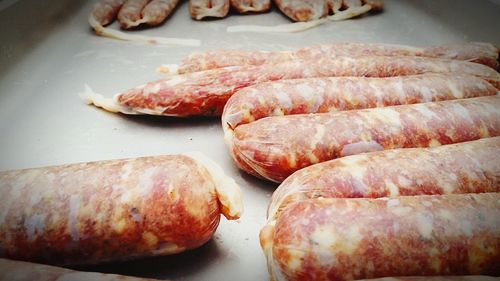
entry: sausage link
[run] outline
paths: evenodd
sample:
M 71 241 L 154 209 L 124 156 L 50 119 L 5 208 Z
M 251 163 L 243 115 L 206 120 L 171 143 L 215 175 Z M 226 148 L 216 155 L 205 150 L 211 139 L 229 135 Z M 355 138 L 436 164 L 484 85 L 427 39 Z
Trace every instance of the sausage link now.
M 437 195 L 407 196 L 398 198 L 318 199 L 310 199 L 296 202 L 285 208 L 276 221 L 265 226 L 260 234 L 261 244 L 267 258 L 270 274 L 277 280 L 347 280 L 393 276 L 467 275 L 472 274 L 500 275 L 500 193 L 483 193 L 481 194 Z
M 142 21 L 148 24 L 153 26 L 161 24 L 171 13 L 175 8 L 180 0 L 153 0 L 146 5 L 142 11 Z
M 321 78 L 315 78 L 284 80 L 258 84 L 243 89 L 231 96 L 224 108 L 222 116 L 222 123 L 225 139 L 236 164 L 243 170 L 252 171 L 240 158 L 232 145 L 233 131 L 237 126 L 255 121 L 270 116 L 312 113 L 319 113 L 416 103 L 491 95 L 497 94 L 498 90 L 485 80 L 473 76 L 453 74 L 425 74 L 421 75 L 384 78 L 347 77 Z M 251 175 L 258 176 L 255 172 Z
M 239 218 L 241 210 L 239 189 L 233 181 L 222 174 L 219 167 L 199 154 L 135 158 L 137 159 L 114 160 L 0 172 L 0 197 L 2 201 L 0 208 L 0 257 L 56 264 L 79 264 L 128 259 L 147 256 L 173 254 L 202 245 L 211 238 L 218 225 L 221 212 L 229 219 Z
M 500 88 L 500 74 L 491 68 L 475 63 L 453 60 L 434 59 L 413 57 L 399 57 L 396 61 L 391 57 L 375 57 L 342 57 L 317 61 L 288 61 L 277 64 L 257 66 L 225 68 L 172 76 L 168 78 L 146 84 L 115 95 L 114 99 L 106 100 L 104 106 L 93 97 L 87 98 L 87 103 L 91 103 L 111 111 L 129 114 L 147 114 L 173 116 L 191 116 L 195 115 L 220 116 L 227 101 L 235 92 L 243 88 L 260 83 L 277 80 L 319 77 L 342 76 L 386 77 L 434 73 L 456 73 L 472 75 L 485 79 L 496 87 Z
M 492 96 L 408 105 L 346 111 L 335 113 L 322 113 L 307 115 L 294 115 L 270 117 L 236 127 L 231 145 L 238 156 L 235 160 L 242 160 L 254 170 L 249 173 L 256 173 L 269 180 L 280 182 L 295 171 L 308 166 L 340 157 L 366 152 L 397 148 L 428 147 L 469 141 L 487 137 L 500 136 L 500 95 Z
M 40 281 L 61 281 L 65 280 L 70 281 L 82 280 L 109 281 L 140 281 L 157 280 L 155 279 L 142 278 L 111 274 L 107 274 L 91 272 L 81 272 L 63 268 L 45 265 L 4 259 L 0 259 L 0 281 L 34 281 L 32 280 Z
M 91 13 L 91 17 L 93 17 L 101 26 L 105 26 L 111 23 L 115 18 L 126 0 L 102 0 L 96 3 L 95 3 L 92 9 Z
M 401 45 L 382 44 L 370 43 L 337 43 L 309 46 L 292 51 L 280 52 L 224 50 L 218 50 L 203 52 L 196 52 L 185 58 L 183 60 L 178 70 L 180 74 L 230 66 L 255 65 L 261 65 L 267 63 L 275 63 L 288 60 L 317 60 L 342 56 L 415 56 L 435 58 L 454 59 L 474 62 L 484 64 L 498 70 L 499 49 L 493 45 L 488 43 L 474 43 L 453 44 L 449 44 L 426 47 L 416 47 Z
M 240 13 L 253 12 L 263 12 L 269 10 L 271 5 L 271 0 L 230 0 L 231 6 L 235 10 Z
M 274 2 L 279 9 L 288 17 L 295 21 L 309 21 L 321 18 L 328 14 L 328 3 L 324 0 L 274 0 Z
M 240 125 L 255 121 L 265 117 L 309 113 L 320 113 L 408 104 L 495 95 L 500 91 L 482 78 L 469 75 L 453 74 L 424 74 L 422 75 L 391 77 L 387 78 L 341 77 L 313 78 L 274 81 L 250 86 L 236 92 L 226 103 L 222 116 L 222 123 L 225 130 L 231 130 Z
M 122 7 L 119 12 L 117 17 L 121 27 L 127 29 L 137 26 L 142 23 L 141 18 L 141 13 L 143 9 L 148 3 L 151 0 L 127 0 Z
M 189 0 L 189 10 L 192 18 L 196 20 L 200 20 L 206 17 L 217 17 L 221 18 L 226 16 L 228 14 L 230 5 L 228 0 Z
M 458 194 L 467 193 L 500 192 L 500 136 L 473 141 L 430 148 L 413 148 L 389 150 L 349 156 L 321 163 L 299 170 L 286 179 L 274 192 L 268 210 L 268 218 L 272 219 L 277 217 L 281 209 L 285 209 L 288 204 L 305 199 L 322 197 L 327 198 L 371 198 L 422 195 Z

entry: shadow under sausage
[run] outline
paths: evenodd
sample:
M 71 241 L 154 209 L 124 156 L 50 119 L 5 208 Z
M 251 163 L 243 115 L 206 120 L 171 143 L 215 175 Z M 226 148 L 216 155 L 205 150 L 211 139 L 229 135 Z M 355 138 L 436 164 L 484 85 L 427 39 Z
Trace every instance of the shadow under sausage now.
M 76 270 L 117 274 L 147 278 L 168 279 L 174 280 L 199 274 L 212 264 L 225 255 L 213 238 L 211 240 L 199 248 L 191 250 L 178 254 L 166 256 L 160 256 L 133 260 L 121 262 L 108 263 L 96 265 L 72 266 L 71 268 Z
M 117 114 L 122 118 L 126 119 L 126 121 L 140 125 L 159 128 L 163 127 L 170 128 L 194 128 L 201 127 L 220 126 L 220 117 L 195 116 L 193 117 L 176 117 L 166 116 L 144 115 L 131 115 Z M 115 114 L 114 112 L 109 114 Z

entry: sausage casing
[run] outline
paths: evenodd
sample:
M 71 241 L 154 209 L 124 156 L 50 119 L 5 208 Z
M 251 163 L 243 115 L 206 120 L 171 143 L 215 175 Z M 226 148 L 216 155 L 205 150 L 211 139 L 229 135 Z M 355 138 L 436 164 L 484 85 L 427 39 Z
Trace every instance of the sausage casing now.
M 310 166 L 296 172 L 286 179 L 276 190 L 273 194 L 268 213 L 270 219 L 277 217 L 280 209 L 283 209 L 292 202 L 313 198 L 371 198 L 422 195 L 456 194 L 469 193 L 500 192 L 500 136 L 473 141 L 430 148 L 416 148 L 398 149 L 348 156 Z
M 232 179 L 226 177 L 215 164 L 200 154 L 146 157 L 121 160 L 114 160 L 0 172 L 0 196 L 2 200 L 0 207 L 0 256 L 13 259 L 58 264 L 79 264 L 128 259 L 139 257 L 177 253 L 200 246 L 211 238 L 218 225 L 221 212 L 229 219 L 239 218 L 242 209 L 239 189 Z
M 254 51 L 232 50 L 215 50 L 203 52 L 194 52 L 183 60 L 178 70 L 179 74 L 231 66 L 256 65 L 260 65 L 268 63 L 275 63 L 290 60 L 318 60 L 326 58 L 332 58 L 340 56 L 349 56 L 353 57 L 362 56 L 391 56 L 395 57 L 404 56 L 414 56 L 461 60 L 479 63 L 498 69 L 499 49 L 493 45 L 488 43 L 484 43 L 472 42 L 473 43 L 452 44 L 448 44 L 425 47 L 417 47 L 400 45 L 369 43 L 336 43 L 310 46 L 291 51 Z
M 429 147 L 462 142 L 500 135 L 500 95 L 492 96 L 436 102 L 346 111 L 331 113 L 305 114 L 270 117 L 236 127 L 230 146 L 238 157 L 232 157 L 237 161 L 245 161 L 240 167 L 252 167 L 247 172 L 275 181 L 280 182 L 295 171 L 311 165 L 345 156 L 367 152 L 396 148 Z
M 214 116 L 220 116 L 227 101 L 235 92 L 246 87 L 260 83 L 277 80 L 320 77 L 343 76 L 386 77 L 422 74 L 427 73 L 457 73 L 476 76 L 486 80 L 496 87 L 500 88 L 500 74 L 494 70 L 484 65 L 456 60 L 434 59 L 414 57 L 400 57 L 396 60 L 391 57 L 341 57 L 316 61 L 288 61 L 276 64 L 268 65 L 216 69 L 181 75 L 175 75 L 168 78 L 148 83 L 118 94 L 111 99 L 104 99 L 101 95 L 85 94 L 83 98 L 89 103 L 113 112 L 122 112 L 128 114 L 145 114 L 175 116 L 191 116 L 195 115 Z
M 298 201 L 285 208 L 275 222 L 267 225 L 260 233 L 261 244 L 268 261 L 268 265 L 271 275 L 277 280 L 348 280 L 389 276 L 464 275 L 475 274 L 500 275 L 500 193 L 483 193 L 477 194 L 405 196 L 399 198 L 315 199 Z

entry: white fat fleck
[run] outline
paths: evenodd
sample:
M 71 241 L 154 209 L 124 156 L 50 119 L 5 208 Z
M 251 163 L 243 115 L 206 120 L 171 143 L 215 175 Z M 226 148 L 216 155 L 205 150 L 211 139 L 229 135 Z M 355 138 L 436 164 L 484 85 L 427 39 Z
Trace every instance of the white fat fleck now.
M 416 215 L 417 223 L 417 227 L 419 232 L 422 237 L 426 239 L 430 239 L 433 229 L 433 219 L 431 214 L 425 214 L 419 213 Z
M 399 95 L 399 101 L 401 104 L 405 104 L 407 99 L 404 88 L 403 81 L 402 79 L 397 79 L 395 83 L 393 84 L 396 91 Z
M 283 116 L 284 114 L 284 113 L 281 107 L 276 107 L 278 108 L 275 108 L 271 114 L 271 116 Z
M 131 192 L 125 189 L 125 192 L 121 194 L 120 198 L 120 202 L 123 203 L 129 203 L 131 201 L 132 197 L 133 197 Z
M 372 82 L 369 84 L 373 91 L 375 98 L 376 96 L 377 106 L 379 107 L 383 107 L 384 105 L 383 100 L 384 102 L 384 96 L 385 96 L 381 89 L 380 89 L 376 83 L 372 83 Z
M 424 201 L 423 203 L 422 201 L 422 205 L 426 206 L 427 207 L 431 207 L 432 205 L 432 203 L 428 201 Z
M 442 144 L 438 141 L 440 140 L 435 139 L 431 139 L 429 142 L 428 146 L 431 147 L 436 147 L 441 145 Z
M 315 164 L 319 162 L 319 160 L 313 152 L 309 150 L 306 154 L 307 154 L 308 160 L 311 162 L 309 163 Z
M 181 83 L 185 81 L 187 79 L 182 75 L 176 75 L 171 77 L 169 77 L 166 81 L 165 79 L 165 84 L 168 86 L 174 86 Z
M 385 121 L 385 122 L 389 122 L 398 129 L 401 129 L 402 125 L 400 116 L 398 112 L 394 110 L 387 107 L 385 108 L 374 108 L 370 109 L 370 111 L 377 115 L 379 115 L 381 119 Z
M 453 96 L 458 99 L 464 98 L 463 97 L 463 92 L 459 91 L 454 83 L 452 83 L 448 82 L 448 86 L 450 90 L 451 91 Z
M 405 216 L 409 214 L 412 210 L 412 208 L 408 207 L 396 207 L 391 210 L 392 212 L 393 213 L 399 216 Z
M 297 89 L 300 93 L 302 97 L 303 97 L 305 101 L 310 101 L 313 97 L 314 99 L 314 93 L 313 88 L 306 84 L 299 84 L 298 86 L 297 84 Z
M 315 97 L 315 102 L 312 108 L 311 109 L 311 113 L 317 113 L 319 109 L 319 108 L 324 102 L 324 98 L 322 94 L 317 94 Z
M 32 241 L 36 240 L 36 238 L 44 232 L 45 226 L 45 222 L 46 214 L 37 214 L 27 218 L 24 222 L 24 226 L 26 230 L 28 241 Z
M 461 220 L 463 221 L 460 221 L 459 225 L 462 232 L 464 234 L 469 237 L 473 235 L 472 230 L 472 226 L 470 222 L 471 221 L 465 220 Z
M 276 96 L 277 96 L 280 107 L 286 109 L 291 109 L 292 107 L 292 102 L 290 98 L 287 93 L 283 92 L 279 92 Z
M 401 186 L 406 187 L 410 186 L 411 182 L 411 181 L 408 180 L 406 176 L 400 175 L 398 175 L 398 181 Z
M 375 141 L 362 141 L 358 142 L 345 145 L 340 152 L 341 156 L 346 156 L 358 154 L 368 152 L 380 151 L 384 150 L 384 147 Z
M 77 218 L 81 202 L 80 199 L 81 198 L 77 195 L 72 195 L 70 198 L 69 213 L 68 224 L 68 228 L 71 236 L 74 241 L 79 240 L 80 237 L 78 227 L 78 223 Z
M 154 174 L 158 171 L 158 167 L 151 167 L 147 169 L 140 175 L 139 179 L 139 183 L 140 195 L 143 197 L 147 197 L 150 193 L 153 188 L 154 188 L 154 183 L 155 185 L 153 178 Z
M 391 199 L 387 201 L 387 207 L 392 208 L 390 207 L 398 206 L 400 203 L 399 199 Z
M 35 193 L 31 195 L 31 199 L 30 202 L 32 206 L 33 206 L 39 203 L 40 202 L 42 197 L 40 193 L 38 192 Z
M 427 87 L 422 87 L 420 88 L 420 92 L 422 95 L 422 102 L 432 102 L 433 100 L 433 95 L 429 88 Z
M 459 104 L 454 104 L 453 106 L 453 110 L 457 115 L 467 119 L 470 123 L 473 123 L 473 121 L 470 115 L 468 110 L 461 105 Z
M 325 132 L 325 126 L 321 124 L 319 124 L 315 126 L 316 130 L 316 132 L 312 139 L 310 143 L 311 144 L 310 147 L 311 149 L 315 149 L 318 143 L 319 144 L 321 142 L 324 136 Z
M 414 107 L 416 110 L 427 118 L 432 119 L 434 118 L 439 119 L 439 116 L 435 114 L 435 113 L 430 110 L 429 109 L 425 104 L 415 104 Z
M 148 87 L 145 89 L 145 93 L 143 94 L 147 95 L 154 94 L 158 94 L 161 89 L 161 83 L 156 83 L 152 86 Z
M 439 178 L 438 186 L 439 186 L 443 189 L 443 193 L 446 194 L 451 194 L 455 190 L 456 186 L 451 182 L 447 179 L 443 179 Z
M 399 190 L 398 186 L 395 185 L 391 180 L 385 179 L 384 182 L 389 191 L 389 196 L 394 197 L 399 195 Z
M 301 267 L 302 263 L 301 261 L 304 254 L 304 252 L 302 251 L 290 249 L 288 251 L 289 257 L 287 265 L 288 268 L 293 271 L 298 269 Z
M 310 238 L 320 249 L 333 249 L 333 247 L 337 244 L 339 239 L 335 233 L 330 229 L 323 227 L 317 227 L 311 235 Z
M 131 161 L 127 161 L 122 167 L 121 175 L 121 179 L 123 180 L 127 180 L 132 172 L 133 172 L 133 165 L 129 162 Z

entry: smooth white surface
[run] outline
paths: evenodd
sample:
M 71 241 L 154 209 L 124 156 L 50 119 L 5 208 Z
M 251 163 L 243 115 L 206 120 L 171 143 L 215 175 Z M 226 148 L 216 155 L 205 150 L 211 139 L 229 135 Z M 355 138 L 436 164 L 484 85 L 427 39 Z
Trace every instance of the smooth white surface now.
M 242 187 L 245 210 L 242 220 L 228 223 L 223 217 L 214 239 L 200 249 L 178 255 L 88 267 L 83 269 L 178 280 L 267 280 L 268 276 L 265 261 L 258 242 L 258 232 L 265 222 L 266 208 L 272 192 L 277 185 L 255 179 L 236 169 L 225 147 L 219 118 L 201 118 L 183 119 L 113 114 L 84 104 L 78 96 L 87 82 L 96 91 L 111 97 L 116 93 L 162 77 L 154 70 L 162 64 L 177 63 L 190 52 L 219 48 L 282 50 L 314 44 L 330 42 L 377 42 L 416 45 L 421 46 L 454 42 L 485 41 L 500 45 L 499 21 L 500 7 L 487 0 L 481 1 L 418 1 L 386 0 L 386 10 L 382 13 L 346 21 L 329 23 L 305 32 L 292 34 L 225 33 L 227 26 L 246 24 L 276 25 L 289 22 L 286 18 L 275 11 L 261 15 L 231 16 L 225 19 L 196 22 L 189 18 L 187 2 L 183 2 L 167 22 L 160 27 L 135 31 L 145 35 L 202 39 L 202 46 L 198 48 L 157 46 L 123 42 L 95 36 L 88 25 L 87 18 L 92 3 L 78 0 L 56 0 L 52 1 L 20 0 L 0 11 L 0 170 L 6 170 L 78 162 L 152 155 L 181 153 L 195 150 L 203 152 L 216 162 Z

